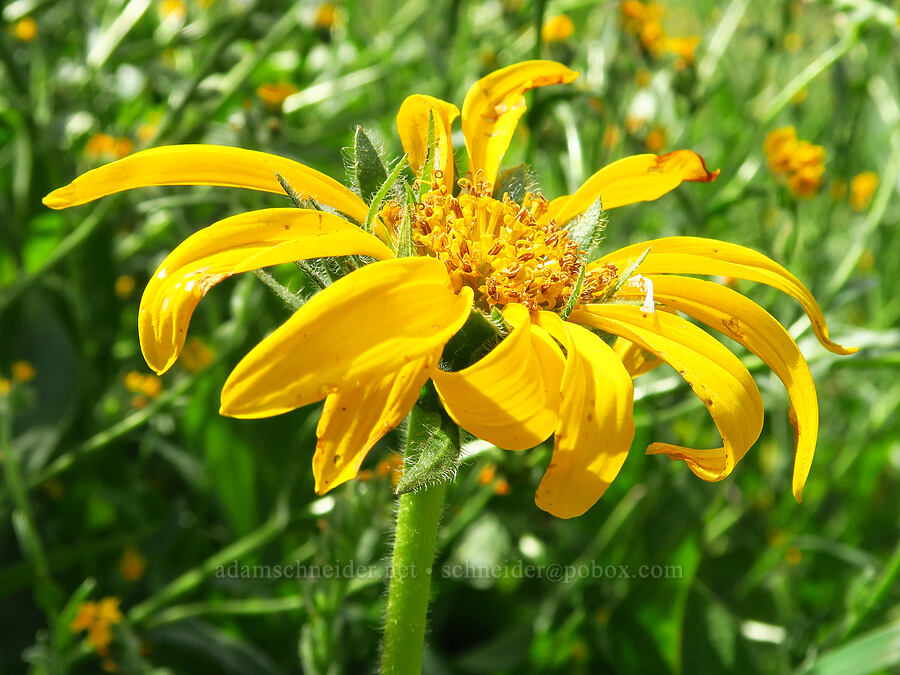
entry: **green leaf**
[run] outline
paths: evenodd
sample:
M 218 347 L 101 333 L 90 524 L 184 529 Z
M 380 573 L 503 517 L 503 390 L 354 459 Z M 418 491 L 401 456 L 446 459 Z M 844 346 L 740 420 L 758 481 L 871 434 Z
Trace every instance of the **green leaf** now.
M 460 460 L 460 434 L 458 426 L 452 421 L 442 407 L 433 386 L 428 384 L 410 414 L 403 475 L 395 490 L 398 495 L 418 490 L 428 486 L 452 480 L 458 468 Z
M 355 131 L 349 169 L 351 185 L 366 203 L 370 203 L 381 187 L 386 181 L 388 174 L 379 152 L 376 147 L 362 127 L 358 126 Z
M 417 198 L 409 184 L 404 184 L 406 197 L 401 224 L 398 243 L 397 252 L 397 257 L 410 257 L 415 254 L 415 250 L 412 232 L 412 224 Z
M 601 300 L 601 302 L 611 297 L 632 277 L 639 267 L 650 251 L 652 247 L 648 247 L 637 259 L 630 263 L 626 269 L 619 275 L 616 282 Z
M 821 656 L 810 666 L 800 672 L 806 675 L 864 675 L 877 672 L 888 672 L 900 664 L 900 619 L 880 627 L 844 645 L 827 652 Z
M 403 155 L 374 196 L 371 202 L 370 208 L 363 228 L 367 233 L 372 233 L 374 220 L 388 194 L 393 188 L 401 173 L 407 164 L 407 155 Z
M 580 249 L 588 253 L 587 262 L 592 262 L 599 257 L 595 251 L 602 241 L 607 221 L 606 215 L 602 208 L 601 199 L 598 198 L 583 212 L 575 216 L 566 222 L 563 227 L 568 233 L 570 238 L 578 244 Z
M 514 201 L 521 204 L 524 199 L 526 193 L 536 191 L 538 187 L 537 177 L 532 169 L 527 165 L 523 163 L 501 172 L 496 182 L 493 194 L 494 199 L 502 200 L 504 193 L 508 193 L 510 198 Z
M 576 282 L 568 299 L 561 313 L 561 316 L 564 320 L 568 318 L 578 300 L 579 295 L 580 295 L 586 271 L 586 265 L 582 263 L 580 267 Z
M 429 109 L 429 118 L 427 144 L 428 152 L 419 181 L 418 195 L 420 199 L 431 189 L 432 185 L 436 155 L 436 136 L 435 132 L 433 112 Z

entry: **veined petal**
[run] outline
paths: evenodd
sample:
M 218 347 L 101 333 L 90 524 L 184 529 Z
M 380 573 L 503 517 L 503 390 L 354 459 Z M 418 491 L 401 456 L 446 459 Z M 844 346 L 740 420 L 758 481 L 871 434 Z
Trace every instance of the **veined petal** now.
M 377 380 L 370 381 L 357 388 L 345 389 L 327 396 L 316 431 L 318 440 L 313 460 L 316 493 L 320 495 L 357 476 L 361 464 L 371 448 L 388 432 L 403 420 L 415 404 L 421 388 L 437 365 L 441 347 L 430 354 L 402 366 L 398 372 L 389 374 Z
M 114 193 L 140 187 L 182 185 L 202 185 L 244 188 L 283 194 L 283 189 L 276 178 L 276 172 L 283 176 L 300 195 L 310 197 L 347 215 L 359 222 L 364 222 L 369 208 L 356 194 L 333 179 L 298 162 L 272 154 L 226 146 L 196 144 L 163 146 L 142 151 L 84 173 L 69 184 L 52 192 L 43 199 L 43 203 L 50 208 L 59 209 L 80 205 Z
M 318 257 L 357 254 L 381 258 L 393 258 L 391 251 L 375 237 L 340 217 L 324 212 L 293 208 L 252 211 L 225 219 L 195 233 L 179 245 L 161 264 L 149 281 L 141 300 L 138 323 L 141 348 L 148 365 L 158 373 L 165 372 L 176 360 L 182 348 L 193 311 L 211 287 L 234 274 L 292 261 Z
M 665 454 L 674 459 L 684 459 L 694 473 L 706 481 L 717 481 L 726 477 L 759 436 L 763 421 L 763 409 L 761 397 L 754 381 L 739 359 L 724 346 L 704 331 L 676 315 L 661 311 L 645 314 L 635 305 L 585 305 L 571 314 L 569 320 L 618 335 L 652 352 L 675 369 L 686 381 L 709 411 L 723 439 L 723 447 L 705 450 L 687 448 L 664 443 L 652 443 L 647 450 L 647 454 Z
M 761 253 L 747 247 L 711 239 L 684 236 L 663 238 L 639 243 L 614 251 L 590 266 L 613 263 L 622 268 L 649 248 L 651 249 L 638 270 L 643 274 L 690 274 L 717 275 L 759 282 L 773 287 L 791 296 L 800 303 L 811 321 L 813 331 L 820 342 L 829 351 L 843 355 L 855 353 L 858 348 L 847 348 L 830 341 L 827 325 L 822 310 L 809 290 L 785 268 Z
M 543 379 L 543 369 L 552 365 L 538 358 L 533 347 L 528 310 L 523 305 L 511 304 L 504 309 L 504 316 L 512 328 L 510 334 L 487 355 L 471 366 L 458 372 L 435 371 L 431 377 L 446 411 L 453 420 L 468 432 L 503 449 L 521 450 L 537 446 L 552 434 L 558 419 L 558 409 L 549 407 Z
M 653 276 L 655 299 L 704 323 L 737 341 L 762 359 L 785 384 L 791 403 L 790 419 L 795 429 L 795 459 L 792 489 L 797 501 L 801 500 L 802 490 L 810 469 L 815 449 L 818 427 L 818 410 L 815 386 L 808 366 L 796 344 L 779 322 L 761 307 L 742 295 L 720 284 L 693 278 L 674 276 Z
M 613 345 L 613 349 L 632 378 L 645 374 L 653 370 L 663 363 L 654 354 L 621 337 L 617 337 Z
M 451 138 L 451 124 L 459 114 L 459 110 L 455 105 L 431 96 L 416 94 L 406 98 L 398 111 L 396 122 L 402 145 L 407 154 L 410 166 L 416 174 L 422 169 L 428 152 L 429 118 L 430 112 L 434 120 L 436 151 L 437 149 L 435 168 L 443 172 L 442 182 L 451 192 L 454 184 L 454 162 Z
M 684 181 L 712 182 L 718 175 L 720 171 L 709 172 L 702 157 L 698 154 L 688 150 L 681 150 L 661 155 L 647 154 L 637 155 L 621 159 L 601 169 L 588 179 L 565 203 L 555 217 L 562 224 L 585 210 L 600 197 L 604 211 L 637 202 L 655 200 L 679 186 Z
M 468 153 L 471 173 L 482 170 L 485 178 L 491 185 L 495 181 L 501 160 L 508 148 L 519 119 L 526 109 L 524 93 L 532 88 L 574 81 L 580 74 L 557 62 L 542 60 L 533 60 L 519 63 L 498 70 L 477 81 L 468 91 L 462 108 L 462 126 Z
M 554 451 L 549 465 L 536 492 L 535 501 L 538 507 L 560 518 L 572 518 L 583 514 L 600 498 L 621 469 L 634 437 L 633 404 L 633 387 L 631 378 L 614 352 L 602 339 L 580 326 L 564 322 L 557 314 L 541 312 L 538 319 L 540 327 L 566 346 L 567 353 L 561 391 L 562 398 Z
M 409 363 L 423 358 L 445 343 L 465 322 L 472 304 L 472 291 L 467 287 L 455 295 L 444 264 L 434 258 L 411 257 L 376 262 L 358 269 L 322 291 L 299 309 L 283 324 L 248 353 L 231 373 L 223 388 L 221 414 L 241 418 L 256 418 L 277 415 L 325 398 L 329 394 L 369 385 Z

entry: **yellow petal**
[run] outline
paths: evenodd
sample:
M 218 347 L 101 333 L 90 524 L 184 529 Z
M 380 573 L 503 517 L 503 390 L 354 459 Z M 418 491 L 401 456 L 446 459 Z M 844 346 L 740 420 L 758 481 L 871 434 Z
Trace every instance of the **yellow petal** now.
M 592 266 L 613 263 L 621 268 L 640 256 L 649 247 L 650 251 L 638 270 L 643 274 L 658 274 L 663 273 L 717 275 L 759 282 L 773 287 L 791 296 L 801 304 L 810 319 L 814 333 L 824 347 L 837 354 L 852 354 L 859 348 L 847 348 L 830 341 L 827 325 L 822 311 L 812 294 L 801 282 L 782 266 L 764 255 L 750 248 L 717 240 L 693 237 L 669 237 L 639 243 L 615 251 L 596 262 Z
M 444 264 L 433 258 L 411 257 L 376 262 L 358 269 L 325 289 L 296 311 L 293 316 L 255 347 L 233 370 L 223 388 L 221 414 L 243 418 L 256 418 L 276 415 L 325 398 L 328 394 L 369 385 L 406 364 L 421 359 L 443 345 L 466 322 L 472 302 L 472 291 L 467 287 L 455 295 Z
M 284 190 L 276 179 L 276 172 L 285 178 L 298 193 L 344 213 L 359 222 L 364 222 L 368 213 L 368 207 L 356 194 L 333 179 L 298 162 L 267 153 L 217 145 L 173 145 L 153 148 L 142 151 L 84 173 L 69 184 L 52 192 L 44 198 L 43 203 L 50 208 L 59 209 L 80 205 L 111 194 L 139 187 L 181 185 L 206 185 L 244 188 L 283 194 Z
M 634 437 L 633 404 L 633 387 L 631 378 L 612 349 L 598 336 L 579 326 L 564 322 L 558 315 L 548 312 L 540 312 L 539 325 L 566 346 L 567 354 L 561 390 L 562 398 L 554 449 L 550 464 L 536 492 L 535 501 L 538 507 L 560 518 L 572 518 L 583 514 L 601 497 L 621 469 Z
M 587 305 L 571 314 L 569 320 L 618 335 L 652 352 L 675 369 L 686 381 L 709 411 L 723 439 L 723 447 L 705 450 L 687 448 L 664 443 L 652 443 L 647 454 L 665 454 L 674 459 L 684 459 L 694 473 L 705 480 L 716 481 L 726 477 L 759 436 L 763 421 L 763 409 L 761 397 L 753 379 L 738 358 L 706 332 L 676 315 L 660 311 L 645 315 L 636 305 Z
M 542 362 L 535 353 L 532 341 L 528 311 L 522 305 L 510 304 L 504 310 L 504 316 L 513 328 L 508 336 L 487 355 L 471 366 L 456 372 L 436 371 L 432 376 L 436 389 L 449 416 L 466 431 L 501 448 L 509 450 L 522 450 L 538 445 L 551 435 L 557 424 L 557 408 L 549 408 L 543 380 L 543 367 L 553 367 Z
M 613 349 L 632 378 L 645 374 L 653 370 L 663 363 L 655 355 L 645 350 L 631 342 L 621 337 L 617 337 L 613 345 Z
M 794 341 L 777 320 L 762 308 L 742 295 L 720 284 L 693 278 L 674 276 L 653 276 L 655 299 L 694 318 L 727 335 L 744 346 L 762 359 L 785 384 L 791 403 L 790 419 L 795 428 L 795 460 L 792 488 L 797 501 L 801 500 L 802 490 L 810 469 L 815 449 L 818 427 L 818 410 L 815 386 L 808 366 Z
M 164 260 L 148 283 L 141 300 L 138 323 L 141 348 L 148 365 L 158 373 L 166 371 L 176 360 L 184 344 L 188 326 L 194 309 L 211 287 L 234 274 L 292 261 L 318 257 L 357 254 L 381 258 L 392 258 L 392 252 L 376 238 L 340 217 L 324 212 L 293 208 L 254 211 L 227 218 L 197 232 L 184 241 Z
M 720 171 L 709 172 L 702 157 L 698 154 L 687 150 L 681 150 L 661 155 L 647 154 L 637 155 L 621 159 L 601 169 L 588 179 L 565 203 L 555 218 L 562 224 L 585 210 L 599 198 L 604 210 L 639 202 L 655 200 L 679 186 L 684 181 L 712 182 L 718 175 Z
M 575 81 L 579 74 L 557 62 L 540 60 L 522 62 L 493 72 L 475 83 L 467 93 L 462 110 L 462 126 L 469 158 L 469 169 L 473 174 L 480 169 L 484 172 L 484 177 L 491 185 L 495 181 L 501 160 L 508 148 L 519 119 L 526 109 L 524 93 L 532 88 Z
M 437 149 L 435 168 L 443 172 L 442 183 L 452 192 L 454 181 L 454 162 L 451 138 L 451 126 L 454 119 L 459 116 L 459 110 L 455 105 L 431 96 L 415 94 L 406 98 L 398 111 L 396 122 L 402 145 L 408 156 L 409 163 L 414 172 L 418 173 L 423 167 L 428 152 L 429 112 L 434 120 L 436 149 Z
M 316 494 L 322 494 L 357 476 L 361 464 L 371 448 L 389 431 L 398 425 L 407 415 L 417 400 L 421 388 L 437 365 L 441 348 L 424 357 L 401 366 L 400 370 L 352 389 L 345 389 L 327 396 L 317 428 L 317 443 L 313 461 Z

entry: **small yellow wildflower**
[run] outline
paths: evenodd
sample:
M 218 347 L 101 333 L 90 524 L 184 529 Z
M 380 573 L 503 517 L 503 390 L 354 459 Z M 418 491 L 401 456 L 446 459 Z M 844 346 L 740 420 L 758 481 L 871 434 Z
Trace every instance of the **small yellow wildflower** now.
M 64 208 L 137 187 L 159 185 L 224 185 L 284 194 L 275 172 L 335 212 L 278 207 L 235 215 L 191 235 L 162 262 L 143 293 L 138 325 L 143 357 L 157 374 L 169 370 L 182 352 L 194 308 L 210 289 L 233 274 L 299 260 L 351 254 L 375 258 L 316 294 L 239 362 L 223 386 L 220 413 L 237 418 L 269 418 L 324 399 L 312 462 L 316 493 L 323 494 L 356 476 L 369 450 L 408 415 L 429 379 L 447 415 L 465 431 L 502 449 L 525 451 L 554 436 L 553 455 L 534 497 L 538 507 L 563 519 L 581 515 L 601 497 L 622 467 L 635 436 L 633 372 L 626 367 L 629 351 L 649 352 L 680 374 L 704 403 L 723 439 L 719 447 L 699 449 L 653 442 L 646 451 L 682 461 L 704 481 L 726 478 L 759 438 L 764 420 L 762 396 L 747 368 L 727 347 L 681 314 L 713 327 L 759 356 L 786 385 L 796 432 L 792 492 L 799 501 L 812 461 L 819 427 L 814 382 L 800 350 L 779 322 L 748 298 L 723 285 L 693 275 L 726 276 L 769 284 L 800 301 L 821 344 L 836 354 L 854 352 L 830 340 L 823 312 L 809 291 L 783 267 L 756 250 L 722 241 L 693 237 L 666 237 L 609 251 L 590 263 L 566 223 L 601 201 L 605 211 L 660 198 L 686 181 L 710 183 L 719 175 L 691 150 L 625 157 L 595 172 L 578 190 L 550 201 L 539 193 L 494 197 L 495 182 L 532 88 L 573 82 L 579 75 L 558 62 L 535 60 L 504 67 L 473 84 L 462 105 L 461 118 L 470 174 L 456 178 L 452 126 L 461 111 L 451 103 L 427 95 L 410 95 L 399 108 L 396 126 L 411 169 L 426 190 L 404 214 L 404 248 L 396 222 L 379 222 L 373 235 L 359 225 L 370 221 L 370 204 L 349 188 L 303 164 L 270 154 L 213 145 L 176 145 L 150 149 L 87 173 L 43 198 L 49 208 Z M 501 312 L 509 331 L 492 350 L 461 371 L 442 370 L 439 355 L 471 315 L 484 322 L 494 309 Z M 429 178 L 422 175 L 432 131 L 438 159 Z M 619 336 L 613 348 L 593 330 Z M 638 275 L 622 273 L 639 260 Z
M 609 150 L 617 146 L 621 138 L 621 131 L 617 124 L 608 124 L 605 129 L 602 141 L 602 145 L 604 149 Z
M 543 42 L 548 43 L 565 41 L 573 35 L 574 31 L 574 23 L 568 15 L 564 14 L 560 14 L 551 17 L 547 19 L 542 27 L 541 36 Z
M 799 197 L 807 198 L 815 196 L 818 192 L 823 182 L 824 165 L 802 166 L 788 176 L 787 180 L 788 186 L 794 196 Z
M 695 52 L 701 41 L 700 36 L 690 36 L 692 37 L 673 38 L 667 39 L 665 47 L 667 51 L 674 54 L 679 57 L 675 67 L 679 69 L 693 65 L 695 60 Z
M 134 145 L 132 140 L 126 137 L 121 137 L 116 140 L 113 146 L 113 156 L 117 158 L 121 158 L 130 154 L 133 150 Z
M 82 603 L 69 627 L 72 632 L 87 632 L 87 641 L 100 656 L 107 655 L 112 638 L 111 627 L 121 622 L 123 617 L 119 608 L 120 600 L 114 597 L 105 597 L 98 602 L 88 601 Z
M 125 387 L 131 392 L 136 393 L 141 391 L 144 380 L 144 374 L 137 371 L 131 371 L 126 374 L 124 381 Z
M 11 367 L 11 372 L 13 380 L 19 382 L 28 382 L 34 379 L 36 372 L 32 364 L 24 360 L 18 360 L 13 363 Z
M 25 42 L 33 41 L 37 37 L 38 30 L 36 21 L 30 17 L 24 17 L 14 24 L 13 29 L 13 35 L 19 40 Z
M 118 138 L 106 133 L 97 133 L 90 138 L 85 146 L 84 152 L 89 158 L 96 159 L 104 159 L 121 158 L 130 154 L 133 148 L 133 142 L 126 137 Z
M 796 130 L 792 125 L 770 131 L 767 135 L 763 146 L 770 170 L 776 173 L 787 173 L 790 169 L 790 164 L 797 146 Z
M 146 558 L 133 546 L 126 546 L 123 551 L 118 564 L 118 570 L 123 579 L 130 582 L 138 581 L 144 576 L 147 564 Z
M 330 3 L 323 3 L 317 8 L 314 20 L 314 26 L 318 29 L 325 30 L 329 30 L 335 26 L 338 18 L 338 11 L 335 5 Z
M 186 17 L 187 11 L 187 6 L 183 0 L 162 0 L 157 7 L 157 13 L 161 20 L 182 20 Z
M 143 378 L 140 390 L 143 394 L 149 398 L 155 398 L 159 396 L 163 388 L 161 376 L 153 375 L 148 375 Z
M 667 39 L 665 31 L 662 25 L 656 21 L 649 21 L 642 26 L 639 35 L 641 43 L 644 47 L 651 55 L 656 56 L 660 55 L 664 50 L 666 45 Z
M 487 465 L 481 469 L 478 475 L 478 483 L 482 485 L 488 485 L 494 481 L 496 471 L 494 465 Z
M 648 150 L 653 153 L 659 153 L 665 145 L 666 137 L 665 128 L 657 126 L 649 132 L 645 140 L 645 144 Z
M 503 496 L 508 494 L 510 490 L 510 486 L 508 482 L 505 478 L 499 478 L 494 485 L 493 490 L 496 495 Z
M 257 95 L 267 106 L 274 107 L 280 107 L 288 97 L 300 90 L 291 83 L 282 82 L 280 83 L 266 83 L 257 88 Z
M 202 371 L 212 363 L 215 357 L 215 353 L 205 342 L 198 338 L 192 338 L 186 342 L 182 355 L 181 364 L 184 369 L 192 374 L 196 374 Z
M 6 378 L 0 377 L 0 395 L 7 395 L 11 392 L 12 384 L 10 380 Z
M 791 102 L 795 105 L 799 105 L 803 103 L 806 99 L 808 95 L 808 89 L 805 87 L 801 87 L 791 98 Z
M 877 174 L 871 171 L 867 171 L 859 174 L 853 177 L 850 182 L 850 196 L 849 201 L 852 209 L 862 211 L 868 208 L 871 202 L 879 181 Z
M 114 291 L 116 296 L 121 299 L 128 298 L 133 293 L 136 283 L 134 277 L 130 275 L 121 275 L 115 280 L 114 287 Z

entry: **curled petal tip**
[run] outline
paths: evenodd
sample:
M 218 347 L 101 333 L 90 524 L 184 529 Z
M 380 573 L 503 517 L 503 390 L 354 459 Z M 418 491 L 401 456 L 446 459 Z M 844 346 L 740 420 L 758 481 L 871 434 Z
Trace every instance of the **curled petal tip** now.
M 709 172 L 704 158 L 698 153 L 688 150 L 679 150 L 657 156 L 657 166 L 666 170 L 678 170 L 682 175 L 683 180 L 693 182 L 714 182 L 720 173 L 720 168 Z

